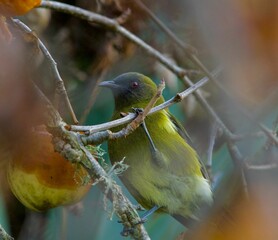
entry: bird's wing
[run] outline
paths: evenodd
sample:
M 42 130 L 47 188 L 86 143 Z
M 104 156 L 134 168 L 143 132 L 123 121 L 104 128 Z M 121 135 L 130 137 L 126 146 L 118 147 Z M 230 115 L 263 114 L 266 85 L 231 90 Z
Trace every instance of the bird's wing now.
M 172 122 L 175 126 L 177 130 L 177 131 L 181 137 L 185 139 L 188 144 L 192 147 L 193 147 L 193 143 L 190 137 L 184 128 L 177 120 L 172 114 L 168 113 L 169 115 L 169 117 Z
M 175 126 L 177 130 L 177 131 L 182 138 L 185 139 L 188 144 L 192 147 L 193 147 L 193 143 L 190 137 L 183 126 L 182 126 L 172 114 L 168 113 L 170 119 Z M 199 161 L 201 165 L 201 170 L 204 177 L 208 180 L 209 180 L 209 175 L 207 171 L 204 163 L 198 158 Z

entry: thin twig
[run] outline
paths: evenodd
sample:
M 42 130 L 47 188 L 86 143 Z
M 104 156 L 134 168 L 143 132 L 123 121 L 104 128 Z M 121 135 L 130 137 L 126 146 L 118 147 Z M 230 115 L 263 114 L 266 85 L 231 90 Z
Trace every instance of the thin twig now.
M 193 47 L 187 43 L 184 42 L 179 39 L 164 23 L 157 17 L 156 16 L 141 0 L 134 0 L 135 3 L 151 18 L 160 28 L 161 29 L 180 47 L 185 51 L 188 53 L 192 54 L 196 54 L 197 50 Z
M 183 78 L 186 84 L 190 86 L 194 85 L 191 80 L 187 77 L 185 77 L 186 73 L 185 69 L 181 68 L 172 62 L 170 59 L 166 57 L 158 51 L 153 48 L 135 35 L 130 32 L 125 28 L 119 25 L 120 24 L 116 21 L 101 15 L 76 7 L 71 6 L 67 4 L 54 2 L 50 1 L 42 1 L 40 7 L 43 7 L 52 9 L 73 15 L 90 22 L 93 22 L 99 24 L 104 27 L 119 33 L 124 36 L 132 42 L 144 49 L 148 54 L 156 59 L 165 66 L 173 72 L 179 77 Z M 208 112 L 215 120 L 223 130 L 231 138 L 233 135 L 212 108 L 201 94 L 196 91 L 195 95 L 199 101 Z
M 277 147 L 278 145 L 278 140 L 277 138 L 269 128 L 262 123 L 258 122 L 254 116 L 249 113 L 248 112 L 248 111 L 241 106 L 239 105 L 237 105 L 238 110 L 246 117 L 248 118 L 248 120 L 252 122 L 258 126 L 266 136 L 269 140 L 271 140 Z M 203 68 L 206 74 L 212 82 L 230 98 L 233 102 L 234 103 L 235 103 L 235 99 L 234 98 L 217 79 L 213 77 L 205 67 L 203 65 Z M 202 63 L 198 60 L 200 63 L 200 64 Z
M 14 240 L 14 238 L 9 235 L 4 229 L 0 223 L 0 239 L 7 240 Z
M 143 112 L 139 112 L 137 115 L 128 125 L 117 132 L 112 132 L 108 130 L 95 133 L 88 134 L 86 135 L 81 135 L 81 139 L 84 145 L 92 144 L 94 145 L 102 143 L 104 141 L 111 139 L 115 139 L 125 137 L 130 134 L 138 128 L 143 122 L 147 115 L 148 115 L 159 98 L 161 97 L 163 89 L 165 88 L 165 82 L 161 80 L 161 84 L 157 87 L 157 91 L 145 108 Z
M 163 80 L 159 85 L 156 93 L 152 98 L 141 114 L 138 114 L 136 118 L 124 128 L 119 131 L 115 133 L 110 132 L 110 134 L 109 139 L 114 139 L 124 137 L 128 135 L 137 129 L 144 120 L 152 108 L 160 97 L 161 97 L 163 89 L 165 88 L 165 83 Z
M 187 43 L 186 43 L 177 37 L 157 16 L 140 0 L 134 0 L 137 4 L 162 30 L 168 37 L 182 49 L 183 49 L 193 63 L 195 63 L 204 74 L 212 81 L 217 85 L 219 84 L 216 79 L 198 58 L 196 55 L 197 51 L 197 50 Z
M 197 91 L 195 93 L 195 97 L 197 98 L 199 102 L 203 107 L 222 129 L 227 138 L 230 139 L 234 137 L 234 135 L 223 122 L 217 114 L 213 109 L 202 95 L 201 92 Z M 194 85 L 192 81 L 187 77 L 186 76 L 182 78 L 186 85 L 192 86 Z
M 85 132 L 89 131 L 91 133 L 95 133 L 101 131 L 110 129 L 114 127 L 122 125 L 130 122 L 135 118 L 136 114 L 132 113 L 129 113 L 128 115 L 120 119 L 119 119 L 102 124 L 95 125 L 89 126 L 78 126 L 74 125 L 69 128 L 73 131 L 81 131 Z M 178 102 L 179 102 L 191 94 L 195 91 L 203 86 L 207 83 L 208 83 L 208 79 L 209 78 L 205 77 L 191 87 L 180 93 L 178 93 L 173 97 L 167 101 L 159 105 L 154 107 L 149 111 L 149 115 L 157 112 L 169 107 L 170 106 Z
M 158 17 L 140 0 L 134 0 L 141 9 L 160 27 L 164 33 L 170 37 L 180 48 L 182 48 L 189 57 L 192 62 L 196 64 L 207 77 L 221 90 L 227 95 L 231 97 L 231 95 L 227 91 L 223 85 L 215 78 L 205 66 L 196 55 L 197 51 L 191 46 L 189 44 L 185 43 L 176 36 Z M 268 128 L 263 124 L 256 121 L 254 117 L 247 113 L 246 110 L 240 107 L 241 112 L 250 120 L 256 124 L 265 134 L 268 138 L 278 146 L 278 139 L 274 135 L 269 128 Z
M 217 124 L 215 123 L 214 122 L 211 126 L 210 132 L 209 143 L 209 144 L 207 152 L 207 160 L 206 167 L 210 180 L 213 180 L 211 179 L 212 173 L 211 175 L 212 162 L 212 158 L 215 142 L 218 130 Z
M 125 229 L 126 228 L 134 228 L 134 231 L 129 234 L 133 239 L 148 240 L 150 239 L 143 225 L 144 224 L 138 224 L 141 220 L 137 212 L 134 208 L 132 203 L 128 199 L 122 192 L 121 188 L 110 178 L 91 153 L 85 147 L 82 142 L 81 137 L 78 133 L 66 130 L 66 123 L 62 121 L 62 119 L 51 103 L 38 87 L 34 84 L 37 93 L 41 100 L 46 106 L 48 110 L 47 113 L 48 120 L 46 124 L 50 133 L 54 136 L 53 141 L 55 150 L 71 162 L 78 162 L 84 167 L 92 178 L 96 180 L 101 179 L 98 184 L 104 194 L 109 190 L 113 197 L 109 199 L 113 202 L 113 206 L 115 206 L 115 212 L 120 219 Z
M 237 108 L 247 119 L 255 124 L 260 128 L 267 138 L 277 146 L 278 146 L 278 140 L 277 138 L 269 128 L 262 123 L 257 121 L 253 114 L 248 113 L 248 111 L 241 106 L 239 105 L 237 105 Z M 230 100 L 234 102 L 235 104 L 235 100 L 234 98 L 225 88 L 221 83 L 216 80 L 218 84 L 218 86 L 226 95 L 226 96 L 230 98 Z
M 265 134 L 261 131 L 257 131 L 259 132 L 253 132 L 241 134 L 238 134 L 234 135 L 234 136 L 231 140 L 231 141 L 236 142 L 236 141 L 249 140 L 251 138 L 260 138 L 265 137 Z
M 194 86 L 193 82 L 186 76 L 186 70 L 180 67 L 175 64 L 169 59 L 139 38 L 123 27 L 116 21 L 100 15 L 85 10 L 80 8 L 71 6 L 66 4 L 48 1 L 42 1 L 41 6 L 59 11 L 73 15 L 90 22 L 96 23 L 106 28 L 116 32 L 122 35 L 138 46 L 142 48 L 148 54 L 156 59 L 165 66 L 173 72 L 179 77 L 183 79 L 186 84 L 190 86 Z M 225 136 L 228 140 L 235 136 L 226 126 L 219 117 L 200 92 L 196 91 L 194 94 L 198 100 L 207 111 L 210 115 L 217 123 L 222 129 Z M 211 80 L 216 81 L 208 71 L 208 78 Z M 238 152 L 238 148 L 233 144 L 231 142 L 231 146 Z
M 12 19 L 12 20 L 15 24 L 15 25 L 25 32 L 32 35 L 37 40 L 39 47 L 41 50 L 43 54 L 50 64 L 52 72 L 54 76 L 56 83 L 56 92 L 59 96 L 63 96 L 64 99 L 68 108 L 74 124 L 78 124 L 78 121 L 74 112 L 68 96 L 67 92 L 65 88 L 64 82 L 60 75 L 59 71 L 57 67 L 57 63 L 56 62 L 46 47 L 40 39 L 35 35 L 31 29 L 18 19 Z
M 269 139 L 270 140 L 278 147 L 278 140 L 274 133 L 268 128 L 263 124 L 262 123 L 258 123 L 257 120 L 255 123 L 257 124 Z M 252 119 L 251 117 L 250 119 Z
M 268 170 L 277 168 L 278 166 L 276 163 L 271 163 L 273 164 L 256 165 L 253 165 L 247 164 L 247 169 L 252 170 Z
M 234 163 L 234 164 L 238 169 L 240 171 L 243 187 L 246 197 L 249 197 L 248 184 L 247 186 L 246 173 L 247 167 L 245 162 L 241 154 L 235 144 L 234 145 L 231 141 L 227 141 L 227 146 L 230 153 L 230 155 Z
M 139 115 L 138 118 L 138 122 L 139 120 L 141 124 L 142 122 L 148 114 L 150 111 L 154 106 L 157 101 L 162 95 L 162 93 L 165 87 L 165 82 L 163 79 L 157 88 L 157 92 L 156 93 L 152 98 L 148 104 L 145 108 L 142 114 L 141 113 L 141 118 Z
M 66 13 L 75 16 L 88 22 L 98 24 L 109 30 L 114 31 L 119 33 L 128 39 L 132 42 L 144 49 L 149 55 L 155 58 L 172 71 L 180 77 L 184 76 L 187 71 L 172 63 L 172 60 L 166 57 L 158 51 L 153 48 L 147 44 L 142 40 L 120 25 L 117 21 L 101 15 L 85 10 L 81 8 L 72 6 L 68 4 L 58 2 L 50 1 L 42 1 L 40 7 L 47 8 Z
M 151 56 L 155 58 L 172 71 L 178 76 L 184 79 L 184 82 L 190 86 L 194 85 L 188 77 L 185 78 L 186 70 L 172 63 L 172 61 L 156 50 L 147 44 L 139 38 L 120 25 L 117 21 L 95 13 L 76 7 L 66 4 L 56 2 L 48 1 L 42 1 L 40 7 L 43 7 L 52 9 L 73 15 L 87 21 L 99 24 L 104 27 L 119 33 L 124 36 L 132 42 L 139 46 L 143 49 Z M 228 137 L 228 138 L 232 138 L 234 136 L 218 116 L 212 108 L 200 93 L 196 92 L 195 95 L 199 101 L 208 112 L 215 120 L 223 130 Z M 209 79 L 216 83 L 218 87 L 222 88 L 219 83 L 216 79 L 204 66 L 199 64 L 201 69 L 205 72 Z M 277 139 L 269 134 L 269 132 L 262 129 L 268 137 L 271 137 L 276 143 Z M 200 62 L 194 55 L 195 62 L 199 63 Z
M 203 73 L 212 81 L 221 88 L 221 87 L 216 79 L 205 66 L 198 58 L 196 55 L 197 51 L 197 50 L 187 43 L 186 43 L 177 37 L 157 16 L 140 0 L 135 0 L 135 1 L 140 8 L 145 11 L 148 15 L 162 30 L 165 34 L 173 40 L 173 42 L 177 44 L 180 48 L 184 50 L 184 51 L 188 56 L 192 62 L 196 64 Z

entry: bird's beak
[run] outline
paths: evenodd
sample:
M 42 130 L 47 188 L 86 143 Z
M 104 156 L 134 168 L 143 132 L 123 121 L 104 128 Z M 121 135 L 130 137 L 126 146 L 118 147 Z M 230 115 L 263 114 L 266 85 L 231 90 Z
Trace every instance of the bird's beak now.
M 110 81 L 104 81 L 99 84 L 98 85 L 98 86 L 103 87 L 110 88 L 111 89 L 115 89 L 120 87 L 112 80 Z

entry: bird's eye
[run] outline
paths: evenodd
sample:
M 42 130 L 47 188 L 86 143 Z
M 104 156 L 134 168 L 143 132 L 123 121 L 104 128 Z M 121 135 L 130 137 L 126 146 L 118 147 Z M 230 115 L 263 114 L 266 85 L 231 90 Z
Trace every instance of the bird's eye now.
M 131 83 L 131 87 L 134 89 L 138 87 L 139 86 L 138 82 L 135 81 Z

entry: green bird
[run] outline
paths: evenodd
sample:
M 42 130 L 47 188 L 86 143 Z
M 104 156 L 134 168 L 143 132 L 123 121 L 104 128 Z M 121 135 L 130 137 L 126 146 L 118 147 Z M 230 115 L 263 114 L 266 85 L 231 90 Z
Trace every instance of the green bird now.
M 143 125 L 126 137 L 108 141 L 108 150 L 110 159 L 112 164 L 123 159 L 129 167 L 120 177 L 120 178 L 129 191 L 142 207 L 153 211 L 169 213 L 174 216 L 179 220 L 179 217 L 190 218 L 194 218 L 194 215 L 203 204 L 207 205 L 212 202 L 212 194 L 208 180 L 203 175 L 200 161 L 196 152 L 189 144 L 189 139 L 187 133 L 181 125 L 168 110 L 164 109 L 146 117 Z M 145 108 L 153 96 L 156 94 L 157 88 L 154 82 L 149 78 L 141 74 L 132 72 L 123 74 L 111 81 L 102 82 L 100 86 L 111 89 L 115 100 L 115 109 L 112 120 L 120 118 L 122 112 L 131 112 L 133 108 L 140 109 Z M 155 104 L 158 105 L 164 102 L 162 95 Z M 115 131 L 121 130 L 122 126 L 111 129 Z

